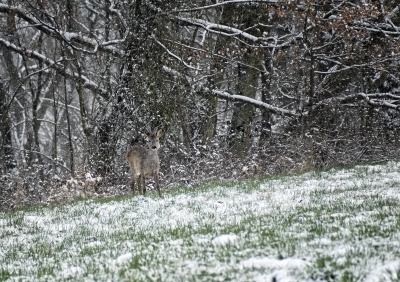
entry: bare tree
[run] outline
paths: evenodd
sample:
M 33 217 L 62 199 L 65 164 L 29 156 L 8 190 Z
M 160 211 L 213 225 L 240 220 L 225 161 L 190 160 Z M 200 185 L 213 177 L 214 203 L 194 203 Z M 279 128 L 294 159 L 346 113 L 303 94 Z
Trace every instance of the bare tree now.
M 36 185 L 46 192 L 47 182 L 54 178 L 78 177 L 81 170 L 104 176 L 104 186 L 127 183 L 128 168 L 121 161 L 129 145 L 144 142 L 131 136 L 141 136 L 147 126 L 165 128 L 166 140 L 161 152 L 161 180 L 171 183 L 200 181 L 212 177 L 240 177 L 253 171 L 278 172 L 314 166 L 318 167 L 372 160 L 379 160 L 398 155 L 400 116 L 399 38 L 400 32 L 399 9 L 394 1 L 249 1 L 163 1 L 147 0 L 125 1 L 97 0 L 29 1 L 1 0 L 0 5 L 0 47 L 4 60 L 0 63 L 1 157 L 3 172 L 11 175 L 14 168 L 33 181 L 22 181 L 28 195 L 37 193 L 31 188 Z

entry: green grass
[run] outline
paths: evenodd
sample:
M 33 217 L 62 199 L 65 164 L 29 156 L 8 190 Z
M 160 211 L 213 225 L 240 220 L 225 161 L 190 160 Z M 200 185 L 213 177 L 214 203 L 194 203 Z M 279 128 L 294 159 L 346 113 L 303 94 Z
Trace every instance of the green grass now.
M 266 281 L 290 279 L 295 280 L 346 281 L 399 281 L 400 265 L 400 162 L 390 162 L 382 165 L 355 166 L 350 168 L 307 172 L 299 175 L 272 177 L 229 183 L 212 183 L 195 189 L 181 186 L 166 193 L 161 200 L 155 193 L 150 193 L 145 197 L 128 195 L 112 199 L 92 199 L 53 207 L 37 206 L 8 213 L 0 212 L 0 280 L 19 281 L 109 280 L 116 281 Z

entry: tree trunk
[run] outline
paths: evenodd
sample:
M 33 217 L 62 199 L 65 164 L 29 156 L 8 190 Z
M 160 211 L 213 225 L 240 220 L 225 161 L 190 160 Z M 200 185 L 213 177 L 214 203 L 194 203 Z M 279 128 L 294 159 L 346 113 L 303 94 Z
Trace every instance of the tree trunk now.
M 69 111 L 68 106 L 68 100 L 67 81 L 65 77 L 64 78 L 64 100 L 66 117 L 67 127 L 68 144 L 69 156 L 69 168 L 71 171 L 72 178 L 75 174 L 74 167 L 74 150 L 73 146 L 72 137 L 71 124 Z M 64 63 L 64 67 L 66 70 L 67 66 L 67 63 Z
M 8 116 L 8 110 L 7 97 L 2 78 L 0 78 L 0 133 L 1 137 L 0 158 L 0 163 L 2 164 L 2 168 L 0 171 L 0 175 L 3 173 L 7 173 L 11 171 L 15 166 L 14 154 L 12 147 L 11 126 L 11 122 Z

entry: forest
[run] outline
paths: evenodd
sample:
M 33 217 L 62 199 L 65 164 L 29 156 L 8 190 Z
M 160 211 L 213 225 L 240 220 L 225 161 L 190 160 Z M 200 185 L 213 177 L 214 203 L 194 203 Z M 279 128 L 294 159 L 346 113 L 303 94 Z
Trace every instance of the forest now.
M 125 159 L 126 149 L 135 144 L 145 145 L 146 131 L 163 128 L 159 154 L 161 160 L 160 179 L 162 191 L 178 185 L 194 187 L 198 184 L 223 179 L 238 179 L 260 175 L 270 175 L 400 158 L 400 12 L 397 0 L 179 0 L 175 1 L 147 0 L 0 0 L 0 178 L 0 209 L 11 209 L 29 204 L 62 201 L 89 194 L 101 196 L 129 193 L 129 167 Z

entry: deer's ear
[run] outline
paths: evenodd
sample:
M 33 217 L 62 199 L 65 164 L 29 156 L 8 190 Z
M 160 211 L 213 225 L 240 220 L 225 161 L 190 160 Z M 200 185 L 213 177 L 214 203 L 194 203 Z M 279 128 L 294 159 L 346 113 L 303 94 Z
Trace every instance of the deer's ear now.
M 157 134 L 157 138 L 158 138 L 162 137 L 163 133 L 163 131 L 164 130 L 160 129 L 158 130 L 156 136 Z

